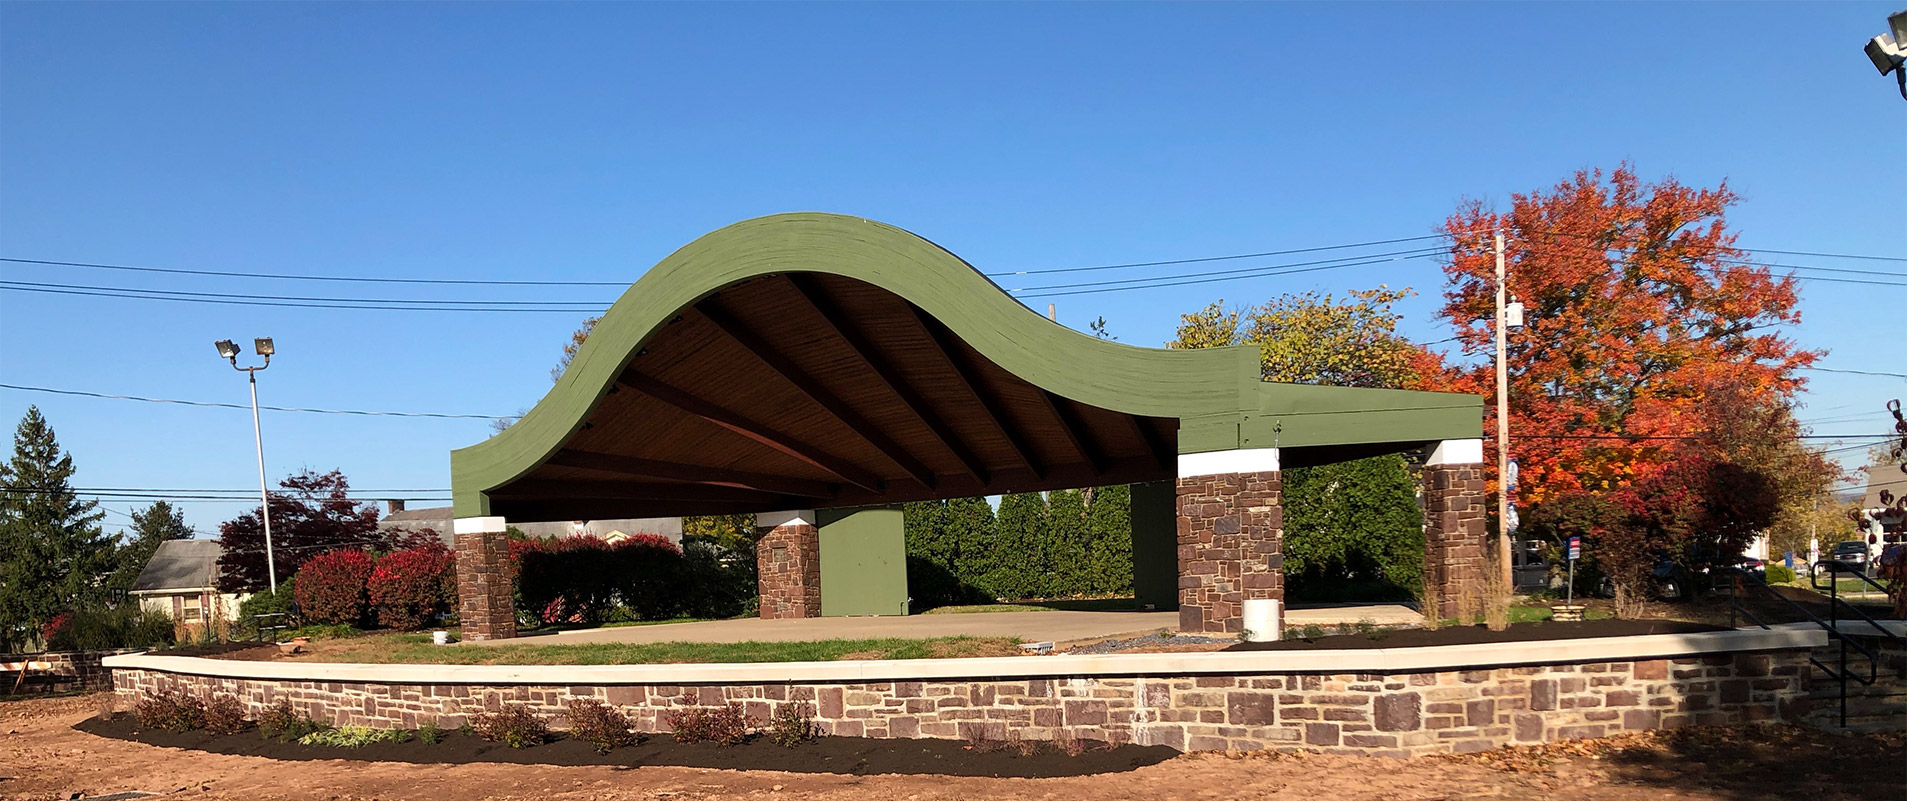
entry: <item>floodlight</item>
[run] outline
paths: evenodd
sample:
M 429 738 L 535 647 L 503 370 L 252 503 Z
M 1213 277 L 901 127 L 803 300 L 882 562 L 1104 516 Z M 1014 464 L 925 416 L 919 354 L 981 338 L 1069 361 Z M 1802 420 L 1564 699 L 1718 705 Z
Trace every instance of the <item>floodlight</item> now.
M 262 338 L 255 338 L 255 350 L 258 355 L 268 357 L 274 354 L 274 346 L 272 338 L 268 337 Z
M 1889 34 L 1882 34 L 1872 38 L 1864 47 L 1864 51 L 1881 75 L 1886 75 L 1898 68 L 1902 53 L 1896 37 Z
M 220 340 L 215 343 L 219 354 L 223 358 L 234 360 L 239 351 L 238 347 L 230 340 Z
M 1890 15 L 1888 19 L 1893 40 L 1897 43 L 1907 42 L 1907 9 Z

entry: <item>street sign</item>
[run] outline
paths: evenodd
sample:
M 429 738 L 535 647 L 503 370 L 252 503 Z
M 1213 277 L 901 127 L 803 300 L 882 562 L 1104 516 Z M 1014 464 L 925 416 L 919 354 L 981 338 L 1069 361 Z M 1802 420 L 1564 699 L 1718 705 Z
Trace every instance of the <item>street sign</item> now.
M 1568 559 L 1572 561 L 1580 560 L 1581 550 L 1580 536 L 1572 536 L 1569 538 L 1568 551 Z

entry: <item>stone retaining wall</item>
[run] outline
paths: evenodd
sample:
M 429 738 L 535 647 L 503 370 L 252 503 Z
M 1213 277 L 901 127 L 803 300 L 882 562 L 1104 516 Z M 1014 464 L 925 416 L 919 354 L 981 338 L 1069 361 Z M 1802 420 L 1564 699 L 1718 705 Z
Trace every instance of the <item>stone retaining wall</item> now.
M 1264 672 L 1162 676 L 1118 676 L 691 684 L 423 684 L 217 677 L 132 667 L 114 668 L 122 710 L 152 692 L 231 693 L 255 712 L 283 697 L 320 722 L 412 728 L 429 719 L 449 729 L 472 714 L 519 702 L 557 720 L 570 698 L 596 697 L 629 713 L 644 732 L 667 731 L 664 716 L 672 709 L 740 702 L 749 716 L 765 720 L 781 702 L 811 702 L 823 734 L 885 738 L 1088 739 L 1165 745 L 1182 750 L 1314 749 L 1329 752 L 1404 757 L 1689 725 L 1798 720 L 1807 713 L 1806 648 L 1665 658 L 1387 673 Z

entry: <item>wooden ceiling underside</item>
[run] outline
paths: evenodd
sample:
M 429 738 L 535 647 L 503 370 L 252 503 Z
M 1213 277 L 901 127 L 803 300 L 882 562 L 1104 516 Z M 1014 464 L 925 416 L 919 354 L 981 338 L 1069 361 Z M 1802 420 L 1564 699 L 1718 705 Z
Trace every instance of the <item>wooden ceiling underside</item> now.
M 812 272 L 762 276 L 725 289 L 688 308 L 650 337 L 577 433 L 543 466 L 489 493 L 496 514 L 524 521 L 728 513 L 859 505 L 1172 479 L 1175 475 L 1177 420 L 1135 416 L 1077 403 L 1047 392 L 993 364 L 916 306 L 881 288 L 847 278 Z

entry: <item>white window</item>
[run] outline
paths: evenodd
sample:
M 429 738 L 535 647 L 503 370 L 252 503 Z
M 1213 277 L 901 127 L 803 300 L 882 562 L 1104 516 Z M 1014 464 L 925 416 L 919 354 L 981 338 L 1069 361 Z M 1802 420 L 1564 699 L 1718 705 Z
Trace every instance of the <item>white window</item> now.
M 181 618 L 182 622 L 192 623 L 201 621 L 202 615 L 201 600 L 198 596 L 184 597 Z

